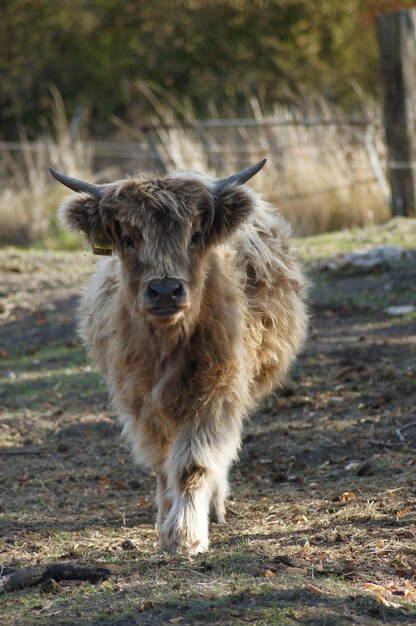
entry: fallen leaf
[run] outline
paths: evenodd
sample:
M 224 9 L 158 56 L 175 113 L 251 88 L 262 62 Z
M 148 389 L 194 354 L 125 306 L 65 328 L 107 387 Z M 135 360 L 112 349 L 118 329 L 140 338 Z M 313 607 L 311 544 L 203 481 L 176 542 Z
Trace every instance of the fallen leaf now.
M 305 586 L 306 589 L 312 593 L 316 595 L 326 595 L 327 593 L 326 591 L 310 583 L 307 583 Z
M 178 616 L 178 617 L 170 619 L 169 622 L 169 623 L 174 624 L 178 624 L 182 622 L 184 618 L 182 616 Z
M 276 576 L 276 573 L 268 569 L 267 568 L 264 572 L 264 577 L 267 578 L 272 578 Z
M 354 492 L 350 492 L 346 491 L 348 492 L 343 492 L 341 496 L 341 501 L 348 501 L 353 500 L 356 498 L 356 494 Z
M 356 497 L 356 493 L 347 491 L 334 497 L 333 500 L 335 502 L 344 502 L 354 500 Z
M 141 603 L 139 607 L 139 612 L 143 612 L 152 608 L 154 608 L 154 606 L 153 602 L 149 601 L 145 601 Z
M 404 584 L 405 586 L 405 597 L 410 596 L 412 596 L 416 594 L 416 588 L 410 581 L 406 580 Z
M 411 513 L 413 513 L 414 509 L 411 507 L 407 507 L 403 509 L 396 512 L 396 517 L 399 518 L 403 517 Z
M 49 578 L 41 585 L 41 589 L 43 593 L 48 594 L 56 594 L 61 592 L 62 591 L 62 587 L 60 583 L 51 578 Z
M 308 520 L 306 516 L 302 515 L 298 515 L 293 517 L 292 517 L 290 521 L 293 523 L 298 523 L 307 522 Z
M 368 582 L 363 584 L 363 587 L 372 591 L 384 592 L 386 590 L 385 587 L 384 587 L 380 585 Z
M 401 605 L 397 603 L 390 601 L 383 597 L 384 596 L 379 595 L 378 597 L 377 595 L 376 601 L 384 606 L 392 608 L 401 608 Z
M 282 566 L 284 567 L 284 571 L 289 574 L 302 575 L 306 575 L 308 572 L 307 568 L 298 567 L 294 566 Z

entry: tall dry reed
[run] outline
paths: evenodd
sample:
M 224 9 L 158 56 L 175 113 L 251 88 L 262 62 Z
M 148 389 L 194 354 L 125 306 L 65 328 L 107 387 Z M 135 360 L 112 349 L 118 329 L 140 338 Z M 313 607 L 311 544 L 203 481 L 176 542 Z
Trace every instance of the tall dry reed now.
M 141 83 L 138 87 L 138 97 L 147 99 L 154 111 L 152 129 L 140 129 L 140 122 L 127 124 L 119 120 L 114 120 L 118 126 L 117 142 L 88 142 L 85 124 L 79 123 L 75 131 L 69 122 L 59 92 L 52 88 L 52 124 L 37 141 L 30 142 L 25 131 L 21 129 L 19 145 L 9 148 L 4 144 L 0 156 L 0 243 L 29 244 L 35 242 L 47 244 L 56 239 L 55 209 L 66 192 L 50 178 L 47 167 L 51 165 L 70 175 L 91 180 L 105 180 L 135 169 L 138 163 L 148 171 L 165 172 L 181 169 L 208 172 L 215 176 L 224 176 L 267 156 L 269 165 L 253 180 L 254 187 L 278 207 L 289 219 L 298 235 L 382 222 L 389 217 L 388 207 L 380 185 L 386 167 L 386 152 L 378 107 L 366 109 L 363 114 L 370 120 L 368 124 L 346 123 L 342 111 L 319 100 L 300 107 L 277 107 L 265 114 L 256 100 L 250 100 L 251 118 L 247 120 L 218 120 L 219 112 L 212 111 L 213 118 L 202 123 L 198 121 L 190 105 L 184 107 L 156 87 Z M 101 153 L 107 155 L 107 178 L 103 169 L 104 163 Z M 66 241 L 58 237 L 58 245 L 68 245 Z M 378 164 L 377 179 L 373 164 Z
M 94 155 L 91 146 L 85 142 L 85 128 L 81 112 L 76 128 L 71 129 L 62 99 L 58 90 L 51 87 L 51 124 L 46 126 L 43 135 L 34 141 L 30 141 L 26 129 L 21 125 L 19 129 L 19 142 L 12 144 L 3 143 L 0 153 L 0 244 L 10 243 L 21 245 L 46 242 L 50 232 L 55 226 L 56 207 L 66 192 L 53 183 L 47 167 L 52 166 L 73 176 L 91 176 Z
M 149 100 L 155 110 L 155 122 L 159 125 L 155 133 L 157 140 L 154 144 L 167 171 L 177 169 L 194 169 L 221 176 L 232 173 L 266 156 L 269 164 L 251 183 L 267 199 L 279 207 L 294 225 L 296 234 L 301 235 L 382 222 L 389 217 L 388 203 L 383 191 L 386 173 L 386 150 L 380 110 L 376 104 L 361 101 L 361 115 L 348 118 L 340 109 L 318 98 L 311 102 L 295 108 L 279 106 L 265 115 L 256 99 L 250 101 L 252 116 L 249 120 L 209 120 L 199 124 L 190 105 L 184 107 L 166 98 L 164 92 L 139 82 L 138 91 Z M 185 121 L 182 125 L 177 125 L 178 115 Z

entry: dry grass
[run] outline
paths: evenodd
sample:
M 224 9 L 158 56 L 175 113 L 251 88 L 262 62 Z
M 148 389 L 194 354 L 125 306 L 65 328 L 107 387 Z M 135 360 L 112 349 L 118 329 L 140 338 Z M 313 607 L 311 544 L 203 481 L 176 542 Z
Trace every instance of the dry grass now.
M 22 252 L 11 248 L 0 250 L 1 291 L 0 362 L 1 401 L 0 406 L 0 563 L 22 567 L 44 562 L 112 563 L 120 566 L 119 576 L 98 584 L 65 582 L 56 594 L 45 594 L 37 587 L 0 596 L 2 622 L 12 625 L 170 624 L 227 626 L 231 624 L 345 626 L 407 625 L 416 623 L 415 527 L 416 495 L 414 480 L 416 433 L 414 343 L 416 339 L 416 318 L 386 316 L 385 308 L 394 304 L 416 304 L 414 286 L 416 278 L 415 252 L 409 251 L 395 265 L 366 275 L 312 270 L 312 335 L 286 389 L 271 398 L 246 427 L 241 459 L 232 470 L 232 497 L 228 505 L 228 525 L 211 529 L 212 550 L 191 560 L 159 553 L 155 530 L 154 477 L 133 467 L 129 453 L 123 445 L 98 375 L 88 366 L 74 332 L 75 298 L 91 267 L 81 252 L 66 253 Z M 354 233 L 355 241 L 397 243 L 397 231 L 389 227 Z M 310 238 L 302 251 L 315 257 L 326 253 L 325 242 L 315 246 Z M 352 244 L 350 234 L 333 238 L 343 252 Z
M 56 230 L 55 214 L 57 206 L 66 194 L 65 190 L 57 185 L 51 184 L 51 177 L 47 167 L 52 166 L 73 176 L 91 177 L 92 165 L 94 156 L 90 146 L 85 143 L 86 138 L 84 120 L 80 119 L 76 132 L 71 131 L 63 101 L 57 89 L 51 88 L 51 101 L 52 125 L 45 128 L 44 134 L 35 141 L 30 141 L 26 131 L 22 126 L 19 130 L 20 141 L 18 146 L 13 146 L 0 152 L 0 179 L 2 183 L 0 191 L 0 245 L 9 244 L 24 245 L 36 243 L 47 243 Z M 77 240 L 64 236 L 61 242 L 67 247 L 72 247 Z
M 339 124 L 305 125 L 304 119 L 339 119 L 343 112 L 322 102 L 314 103 L 295 110 L 281 107 L 274 110 L 266 117 L 257 101 L 251 101 L 252 119 L 258 125 L 232 126 L 198 125 L 190 105 L 184 108 L 164 94 L 147 85 L 139 84 L 140 96 L 148 99 L 154 111 L 154 119 L 159 128 L 151 133 L 143 133 L 115 119 L 122 131 L 121 140 L 108 169 L 92 175 L 93 169 L 103 162 L 94 158 L 94 142 L 88 141 L 85 123 L 78 124 L 75 133 L 68 121 L 64 105 L 57 90 L 52 89 L 52 126 L 45 129 L 44 135 L 32 143 L 22 128 L 20 134 L 20 146 L 1 152 L 0 171 L 0 244 L 11 243 L 22 245 L 35 242 L 50 247 L 73 247 L 78 241 L 59 234 L 55 220 L 55 209 L 66 192 L 52 181 L 47 170 L 48 164 L 79 178 L 108 180 L 130 168 L 131 163 L 123 153 L 123 144 L 133 136 L 141 153 L 140 162 L 153 163 L 149 170 L 166 171 L 189 169 L 220 175 L 231 173 L 265 156 L 269 158 L 268 166 L 253 180 L 254 187 L 282 210 L 294 226 L 296 234 L 302 235 L 342 228 L 384 222 L 388 216 L 388 210 L 372 167 L 368 151 L 369 141 L 383 171 L 385 164 L 385 148 L 377 106 L 364 114 L 377 122 L 365 130 L 362 126 Z M 280 119 L 280 126 L 267 125 L 271 118 Z M 211 116 L 218 118 L 219 114 L 214 109 Z M 186 124 L 177 124 L 178 119 L 185 119 Z
M 252 114 L 251 125 L 230 126 L 216 125 L 215 119 L 207 120 L 207 125 L 199 124 L 191 106 L 182 106 L 158 89 L 141 83 L 137 85 L 140 93 L 148 99 L 155 112 L 154 121 L 160 125 L 155 145 L 165 170 L 193 169 L 221 176 L 232 173 L 266 156 L 269 161 L 267 167 L 250 183 L 268 200 L 280 208 L 292 223 L 298 236 L 384 222 L 389 217 L 389 210 L 374 171 L 369 152 L 378 163 L 383 177 L 386 165 L 386 150 L 379 106 L 362 100 L 363 117 L 373 122 L 367 126 L 342 123 L 320 124 L 319 120 L 341 120 L 346 118 L 342 110 L 319 99 L 296 108 L 276 107 L 266 115 L 255 98 L 250 101 Z M 185 120 L 185 125 L 177 126 L 178 117 Z M 279 125 L 272 126 L 269 120 L 279 120 Z M 221 116 L 213 109 L 212 117 L 217 119 Z M 235 118 L 235 112 L 229 110 L 228 117 Z M 132 135 L 140 137 L 135 130 Z

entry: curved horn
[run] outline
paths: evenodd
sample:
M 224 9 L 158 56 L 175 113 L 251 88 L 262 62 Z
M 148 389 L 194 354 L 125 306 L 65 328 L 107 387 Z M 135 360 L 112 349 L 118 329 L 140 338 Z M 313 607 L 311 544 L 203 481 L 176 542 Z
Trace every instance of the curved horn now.
M 58 172 L 50 167 L 49 170 L 52 176 L 59 182 L 70 189 L 76 192 L 83 192 L 88 193 L 94 196 L 99 199 L 103 196 L 106 186 L 104 185 L 97 185 L 79 180 L 68 176 Z
M 221 190 L 225 187 L 244 184 L 246 182 L 261 170 L 265 164 L 268 159 L 264 158 L 256 164 L 247 168 L 242 170 L 235 174 L 225 178 L 219 179 L 215 182 L 215 190 L 217 191 Z

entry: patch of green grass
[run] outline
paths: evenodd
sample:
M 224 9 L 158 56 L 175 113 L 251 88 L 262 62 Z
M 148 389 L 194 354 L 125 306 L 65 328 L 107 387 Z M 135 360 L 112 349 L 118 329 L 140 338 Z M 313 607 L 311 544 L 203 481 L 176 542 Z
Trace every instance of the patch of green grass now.
M 75 346 L 69 346 L 56 341 L 45 346 L 34 350 L 29 354 L 17 350 L 12 352 L 6 357 L 2 359 L 2 368 L 14 371 L 33 371 L 50 370 L 52 365 L 58 363 L 64 363 L 71 367 L 80 366 L 85 364 L 85 354 L 82 348 Z
M 391 244 L 405 249 L 415 247 L 416 243 L 416 219 L 397 217 L 384 224 L 362 228 L 355 228 L 334 232 L 329 232 L 311 236 L 299 238 L 296 241 L 300 256 L 303 261 L 307 261 L 350 252 L 355 249 L 366 249 L 376 245 Z
M 411 322 L 416 321 L 416 310 L 413 311 L 408 313 L 402 316 L 401 317 L 401 323 L 407 323 Z
M 2 360 L 2 369 L 4 373 L 0 377 L 0 383 L 4 390 L 5 398 L 9 397 L 15 403 L 35 403 L 62 398 L 64 396 L 78 394 L 81 398 L 84 394 L 97 391 L 100 381 L 100 376 L 85 364 L 85 356 L 83 350 L 78 347 L 70 347 L 56 343 L 37 350 L 34 354 L 28 355 L 16 354 Z
M 47 281 L 59 281 L 62 277 L 67 283 L 78 279 L 80 285 L 91 272 L 91 255 L 85 250 L 74 248 L 69 251 L 61 248 L 54 250 L 40 246 L 22 247 L 12 246 L 0 247 L 0 272 L 5 278 L 4 285 L 15 282 L 14 276 L 19 283 L 25 284 L 29 279 L 33 287 L 38 285 L 47 291 L 51 286 Z M 46 280 L 47 285 L 41 285 Z M 10 297 L 13 299 L 13 290 Z M 48 313 L 47 309 L 44 314 Z
M 53 211 L 51 220 L 50 222 L 48 234 L 43 243 L 39 242 L 35 247 L 45 247 L 49 250 L 56 251 L 62 250 L 63 251 L 75 251 L 83 248 L 83 239 L 81 235 L 67 231 L 58 222 L 55 211 Z

